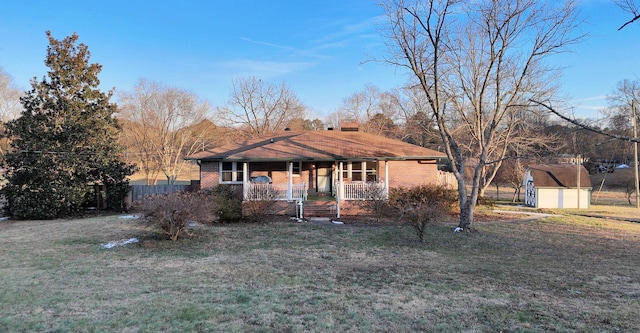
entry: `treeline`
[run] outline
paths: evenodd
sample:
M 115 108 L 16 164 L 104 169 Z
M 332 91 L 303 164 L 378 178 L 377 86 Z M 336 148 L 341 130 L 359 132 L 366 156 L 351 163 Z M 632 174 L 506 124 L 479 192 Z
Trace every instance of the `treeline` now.
M 115 101 L 113 116 L 120 129 L 118 140 L 124 149 L 122 155 L 127 163 L 135 165 L 148 185 L 164 179 L 171 184 L 187 170 L 187 162 L 183 158 L 194 153 L 227 144 L 240 142 L 249 138 L 265 136 L 288 128 L 295 131 L 310 130 L 339 129 L 341 120 L 357 121 L 361 131 L 393 138 L 444 152 L 443 140 L 433 113 L 427 108 L 428 100 L 423 91 L 413 86 L 384 91 L 371 84 L 344 98 L 338 109 L 324 117 L 317 117 L 285 83 L 276 84 L 253 77 L 235 79 L 228 101 L 221 106 L 215 107 L 188 90 L 172 87 L 156 81 L 141 79 L 131 91 L 112 92 Z M 581 157 L 592 162 L 604 160 L 632 164 L 632 145 L 626 142 L 614 140 L 560 120 L 544 110 L 523 108 L 511 113 L 505 127 L 496 129 L 495 136 L 507 138 L 496 149 L 502 149 L 495 160 L 485 166 L 481 186 L 481 193 L 498 177 L 500 182 L 513 184 L 517 181 L 505 181 L 506 173 L 518 174 L 529 162 L 549 161 L 560 155 Z M 603 117 L 596 123 L 591 119 L 591 125 L 611 133 L 632 136 L 631 106 L 639 93 L 640 83 L 636 80 L 622 80 L 610 95 L 610 106 L 601 112 Z M 9 75 L 0 69 L 0 124 L 4 128 L 6 123 L 19 117 L 25 109 L 20 97 L 25 95 L 14 86 Z M 472 165 L 478 154 L 469 142 L 473 142 L 475 133 L 465 129 L 468 120 L 459 116 L 448 118 L 446 124 L 459 146 L 461 155 Z M 0 153 L 4 156 L 11 148 L 9 135 L 3 135 L 0 142 Z
M 384 92 L 372 84 L 345 98 L 337 110 L 323 118 L 313 116 L 309 110 L 284 83 L 277 85 L 252 77 L 235 80 L 229 102 L 223 106 L 212 108 L 210 104 L 187 90 L 168 86 L 160 82 L 141 79 L 132 91 L 124 91 L 117 94 L 117 110 L 113 115 L 121 129 L 118 139 L 124 149 L 123 156 L 126 161 L 135 165 L 148 184 L 155 184 L 159 179 L 172 183 L 187 170 L 187 162 L 183 158 L 194 153 L 227 144 L 240 142 L 249 138 L 264 136 L 287 128 L 293 131 L 339 129 L 341 120 L 356 120 L 362 131 L 396 139 L 436 150 L 442 151 L 442 140 L 434 120 L 424 110 L 424 98 L 416 89 L 402 88 Z M 632 164 L 632 145 L 619 140 L 611 140 L 607 137 L 564 122 L 547 113 L 523 110 L 513 122 L 521 123 L 508 143 L 506 158 L 511 161 L 503 164 L 503 172 L 497 172 L 494 178 L 486 177 L 484 181 L 485 189 L 497 176 L 499 181 L 506 184 L 518 182 L 517 176 L 529 162 L 551 162 L 558 156 L 580 156 L 587 161 L 595 162 L 604 160 Z M 610 106 L 602 111 L 603 119 L 597 123 L 593 120 L 584 120 L 594 126 L 610 133 L 631 136 L 633 131 L 630 106 L 634 96 L 640 93 L 639 81 L 625 80 L 620 82 L 610 97 Z M 23 94 L 12 85 L 10 77 L 0 69 L 0 116 L 3 124 L 18 117 L 23 109 L 20 98 Z M 0 145 L 2 156 L 10 150 L 9 139 L 5 134 Z M 466 153 L 472 164 L 474 153 L 469 149 Z M 464 126 L 462 121 L 450 126 Z

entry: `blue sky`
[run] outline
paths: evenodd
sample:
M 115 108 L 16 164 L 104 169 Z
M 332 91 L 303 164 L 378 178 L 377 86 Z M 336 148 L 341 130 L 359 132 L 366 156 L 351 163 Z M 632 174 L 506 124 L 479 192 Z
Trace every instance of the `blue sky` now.
M 405 74 L 386 64 L 368 61 L 379 56 L 385 49 L 378 30 L 384 22 L 381 9 L 371 0 L 306 0 L 160 1 L 33 1 L 0 1 L 0 66 L 12 76 L 17 86 L 26 91 L 33 76 L 40 78 L 47 72 L 43 63 L 47 48 L 46 30 L 51 30 L 55 38 L 61 39 L 76 31 L 92 53 L 92 61 L 104 65 L 100 76 L 102 89 L 131 90 L 140 77 L 158 81 L 170 86 L 191 91 L 215 107 L 225 104 L 228 99 L 233 78 L 254 76 L 273 83 L 285 82 L 313 112 L 310 116 L 323 117 L 336 110 L 344 98 L 372 84 L 385 91 L 399 86 L 406 80 Z M 609 0 L 582 0 L 579 7 L 586 21 L 581 29 L 591 36 L 568 52 L 551 59 L 552 63 L 565 68 L 560 84 L 564 93 L 568 95 L 577 115 L 596 118 L 596 108 L 606 106 L 606 96 L 621 79 L 640 77 L 640 66 L 636 56 L 640 50 L 640 23 L 630 25 L 621 31 L 615 30 L 630 17 Z

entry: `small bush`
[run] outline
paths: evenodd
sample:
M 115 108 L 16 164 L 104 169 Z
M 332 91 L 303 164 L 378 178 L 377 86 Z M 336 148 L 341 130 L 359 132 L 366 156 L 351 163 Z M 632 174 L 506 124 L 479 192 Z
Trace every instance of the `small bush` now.
M 395 188 L 390 191 L 389 205 L 396 210 L 400 218 L 406 220 L 414 229 L 421 242 L 425 242 L 425 236 L 427 228 L 430 224 L 445 217 L 450 214 L 457 201 L 457 196 L 456 191 L 439 185 L 425 185 L 411 188 Z
M 211 203 L 206 200 L 207 196 L 202 193 L 173 193 L 167 194 L 149 196 L 137 201 L 134 207 L 144 215 L 144 219 L 150 224 L 158 227 L 163 230 L 173 242 L 183 235 L 192 236 L 187 228 L 189 223 L 196 221 L 199 222 L 210 222 L 213 217 L 211 213 Z
M 365 193 L 367 200 L 363 201 L 363 208 L 371 213 L 378 223 L 379 223 L 385 212 L 387 212 L 389 207 L 387 198 L 385 188 L 374 182 L 368 182 L 365 188 Z
M 209 199 L 209 201 L 213 203 L 213 208 L 212 213 L 214 214 L 216 222 L 237 222 L 242 221 L 243 217 L 242 210 L 242 203 L 243 197 L 242 186 L 230 185 L 218 185 L 218 186 L 205 190 L 204 193 Z
M 244 210 L 246 217 L 248 217 L 251 222 L 257 222 L 263 219 L 270 212 L 276 201 L 277 194 L 271 187 L 266 186 L 264 187 L 254 187 L 248 195 L 251 199 L 244 202 Z

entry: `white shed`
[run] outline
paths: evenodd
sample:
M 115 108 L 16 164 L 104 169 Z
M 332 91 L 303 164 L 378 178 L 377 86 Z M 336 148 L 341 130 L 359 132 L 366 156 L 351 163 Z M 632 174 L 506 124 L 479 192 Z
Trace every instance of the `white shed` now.
M 525 171 L 523 182 L 525 189 L 525 205 L 540 208 L 589 208 L 591 199 L 591 193 L 592 187 L 587 169 L 585 167 L 568 164 L 554 165 L 538 164 L 540 165 L 530 165 Z

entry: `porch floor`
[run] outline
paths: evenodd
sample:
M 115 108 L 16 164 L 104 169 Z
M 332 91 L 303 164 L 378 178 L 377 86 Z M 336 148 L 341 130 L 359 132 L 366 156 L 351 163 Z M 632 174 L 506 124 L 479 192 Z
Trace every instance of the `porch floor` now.
M 317 193 L 309 194 L 307 197 L 307 201 L 335 201 L 335 197 L 330 193 L 326 192 L 315 192 Z

